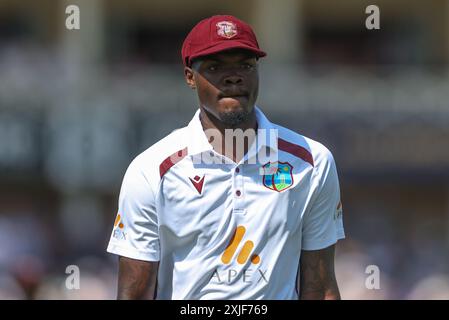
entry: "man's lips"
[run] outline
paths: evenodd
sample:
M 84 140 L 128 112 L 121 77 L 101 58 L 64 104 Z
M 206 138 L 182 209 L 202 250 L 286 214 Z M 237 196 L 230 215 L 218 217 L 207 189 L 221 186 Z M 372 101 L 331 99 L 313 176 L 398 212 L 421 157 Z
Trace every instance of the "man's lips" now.
M 221 94 L 219 95 L 219 99 L 228 98 L 248 98 L 248 94 L 246 93 L 231 93 L 227 94 Z

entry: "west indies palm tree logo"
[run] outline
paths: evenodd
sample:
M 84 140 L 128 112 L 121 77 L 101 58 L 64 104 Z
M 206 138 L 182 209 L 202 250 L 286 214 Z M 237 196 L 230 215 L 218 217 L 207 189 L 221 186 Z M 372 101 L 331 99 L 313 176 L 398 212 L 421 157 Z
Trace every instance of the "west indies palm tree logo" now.
M 269 162 L 262 166 L 263 174 L 263 185 L 271 190 L 279 192 L 283 191 L 287 189 L 293 185 L 293 173 L 292 175 L 293 166 L 287 162 L 275 161 L 277 162 Z

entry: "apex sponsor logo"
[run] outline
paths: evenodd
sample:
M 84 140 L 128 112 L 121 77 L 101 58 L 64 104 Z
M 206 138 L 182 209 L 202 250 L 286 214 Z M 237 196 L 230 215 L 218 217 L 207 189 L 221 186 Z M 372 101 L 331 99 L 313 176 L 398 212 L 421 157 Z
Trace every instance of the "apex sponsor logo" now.
M 334 216 L 334 220 L 340 219 L 342 217 L 343 211 L 342 206 L 342 202 L 340 201 L 337 206 L 336 211 Z
M 225 264 L 229 264 L 245 234 L 246 230 L 244 226 L 238 226 L 235 231 L 233 236 L 230 241 L 221 258 L 222 262 Z M 244 244 L 237 257 L 237 262 L 240 264 L 245 264 L 249 257 L 254 246 L 253 241 L 249 240 L 244 243 Z M 260 261 L 260 257 L 256 254 L 251 255 L 251 262 L 254 264 L 258 264 Z
M 118 214 L 114 223 L 114 227 L 118 227 L 117 226 L 121 229 L 125 228 L 124 227 L 124 225 L 121 221 L 121 216 L 122 215 Z
M 267 274 L 267 270 L 246 268 L 240 271 L 240 272 L 234 269 L 230 269 L 222 271 L 221 272 L 217 269 L 215 269 L 210 280 L 215 279 L 216 282 L 221 283 L 225 282 L 229 284 L 235 282 L 235 280 L 240 280 L 244 283 L 250 284 L 254 282 L 257 283 L 261 281 L 268 283 Z
M 256 269 L 252 268 L 244 268 L 239 270 L 232 268 L 221 270 L 217 269 L 214 270 L 211 278 L 220 283 L 226 282 L 227 283 L 232 283 L 237 280 L 240 280 L 245 283 L 250 283 L 263 281 L 268 283 L 267 274 L 266 276 L 267 271 L 259 268 Z M 246 228 L 240 225 L 236 229 L 228 245 L 221 256 L 221 262 L 225 265 L 229 265 L 231 262 L 238 248 L 241 243 L 246 232 Z M 244 265 L 250 260 L 252 265 L 256 265 L 260 263 L 261 259 L 259 255 L 252 252 L 254 246 L 254 242 L 248 239 L 243 245 L 236 258 L 236 262 L 240 265 Z
M 122 221 L 122 216 L 119 214 L 118 214 L 114 223 L 114 226 L 113 237 L 119 240 L 126 240 L 126 234 L 124 231 L 125 226 L 124 225 Z

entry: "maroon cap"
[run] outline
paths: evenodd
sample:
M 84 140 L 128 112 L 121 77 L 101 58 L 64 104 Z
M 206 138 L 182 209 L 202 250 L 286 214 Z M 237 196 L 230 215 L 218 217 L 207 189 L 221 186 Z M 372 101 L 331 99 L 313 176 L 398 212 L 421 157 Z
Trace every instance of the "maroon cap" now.
M 201 21 L 191 30 L 184 41 L 182 48 L 182 57 L 184 65 L 190 66 L 192 59 L 199 57 L 217 53 L 226 50 L 237 48 L 246 49 L 254 52 L 257 57 L 266 57 L 266 53 L 260 50 L 256 37 L 251 27 L 246 23 L 230 15 L 216 15 Z

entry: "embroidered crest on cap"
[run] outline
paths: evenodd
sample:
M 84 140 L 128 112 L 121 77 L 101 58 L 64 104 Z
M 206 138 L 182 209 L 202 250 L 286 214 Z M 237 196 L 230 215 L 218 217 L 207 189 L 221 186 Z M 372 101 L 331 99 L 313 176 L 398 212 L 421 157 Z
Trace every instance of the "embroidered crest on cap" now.
M 233 22 L 227 21 L 221 21 L 216 24 L 217 28 L 217 34 L 222 37 L 229 39 L 232 38 L 237 35 L 237 30 L 236 26 Z

